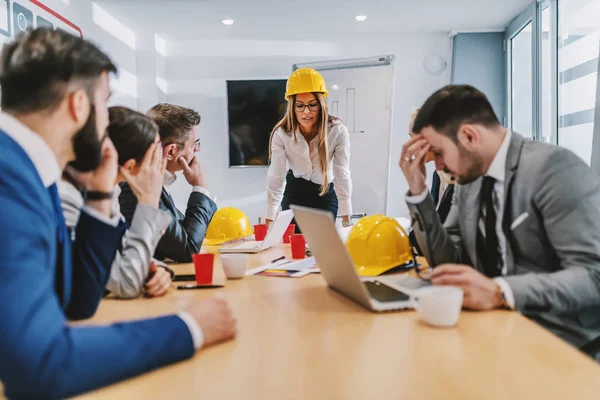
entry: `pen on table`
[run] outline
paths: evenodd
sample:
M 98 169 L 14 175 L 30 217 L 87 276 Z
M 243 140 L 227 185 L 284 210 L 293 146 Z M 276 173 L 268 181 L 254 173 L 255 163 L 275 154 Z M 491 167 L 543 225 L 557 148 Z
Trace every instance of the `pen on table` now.
M 285 258 L 285 256 L 282 256 L 278 258 L 271 261 L 271 263 L 274 263 L 278 261 L 286 259 Z

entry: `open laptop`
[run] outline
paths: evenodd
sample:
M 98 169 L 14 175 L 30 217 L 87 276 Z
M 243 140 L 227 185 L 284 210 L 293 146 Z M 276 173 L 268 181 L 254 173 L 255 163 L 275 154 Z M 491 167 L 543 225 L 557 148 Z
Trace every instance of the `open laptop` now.
M 301 229 L 315 258 L 325 280 L 331 288 L 372 311 L 389 311 L 413 308 L 408 294 L 396 289 L 385 283 L 385 279 L 373 277 L 361 278 L 357 273 L 351 257 L 337 232 L 330 212 L 318 210 L 297 206 L 291 206 L 295 214 L 295 218 Z
M 270 248 L 279 243 L 292 220 L 294 216 L 293 210 L 286 210 L 278 213 L 275 219 L 271 225 L 271 229 L 267 233 L 263 241 L 249 241 L 228 245 L 221 248 L 218 251 L 222 253 L 257 253 Z

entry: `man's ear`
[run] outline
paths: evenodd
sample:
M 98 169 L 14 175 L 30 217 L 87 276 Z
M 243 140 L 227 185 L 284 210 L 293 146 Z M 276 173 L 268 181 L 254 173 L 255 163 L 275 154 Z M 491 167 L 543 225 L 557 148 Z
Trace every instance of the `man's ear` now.
M 479 131 L 475 125 L 465 124 L 461 125 L 457 133 L 457 137 L 458 143 L 467 149 L 472 150 L 477 147 L 481 139 L 481 136 Z
M 70 93 L 67 97 L 67 107 L 69 114 L 75 123 L 75 124 L 79 126 L 83 126 L 87 120 L 91 111 L 90 105 L 90 101 L 84 89 L 80 89 Z
M 129 172 L 133 172 L 137 164 L 135 160 L 133 158 L 128 160 L 124 163 L 123 168 L 127 169 Z
M 163 148 L 163 157 L 170 161 L 176 160 L 176 159 L 178 155 L 178 146 L 175 144 L 170 144 Z

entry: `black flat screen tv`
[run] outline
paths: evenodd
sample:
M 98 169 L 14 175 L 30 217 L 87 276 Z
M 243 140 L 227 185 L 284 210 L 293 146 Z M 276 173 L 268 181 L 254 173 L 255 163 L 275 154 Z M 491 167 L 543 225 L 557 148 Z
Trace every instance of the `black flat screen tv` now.
M 268 166 L 269 143 L 270 133 L 278 121 L 285 115 L 287 103 L 284 97 L 286 86 L 286 79 L 277 80 L 245 80 L 227 81 L 229 152 L 229 167 Z

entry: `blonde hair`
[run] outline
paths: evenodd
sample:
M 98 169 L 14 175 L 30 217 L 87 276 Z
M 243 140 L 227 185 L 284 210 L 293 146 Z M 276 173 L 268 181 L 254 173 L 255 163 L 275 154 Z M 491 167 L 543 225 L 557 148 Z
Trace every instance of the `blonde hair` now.
M 412 110 L 409 125 L 409 135 L 410 137 L 413 133 L 412 131 L 416 117 L 420 109 L 418 108 L 416 108 Z
M 316 97 L 320 105 L 320 109 L 317 130 L 317 134 L 313 140 L 318 140 L 318 148 L 319 166 L 323 179 L 323 183 L 321 186 L 320 196 L 324 196 L 327 192 L 329 188 L 328 171 L 329 164 L 328 149 L 328 124 L 338 119 L 328 114 L 328 108 L 325 98 L 322 93 L 313 93 Z M 269 144 L 269 162 L 271 161 L 272 151 L 272 144 L 273 136 L 278 129 L 282 128 L 285 133 L 293 136 L 294 143 L 298 141 L 297 134 L 299 126 L 295 113 L 294 107 L 296 95 L 288 97 L 287 110 L 285 116 L 276 124 L 271 133 Z

